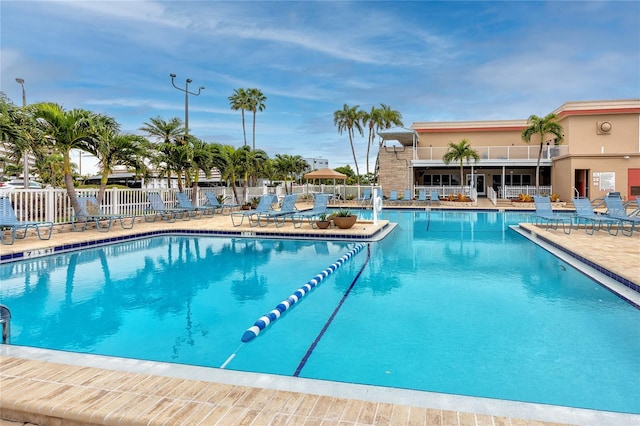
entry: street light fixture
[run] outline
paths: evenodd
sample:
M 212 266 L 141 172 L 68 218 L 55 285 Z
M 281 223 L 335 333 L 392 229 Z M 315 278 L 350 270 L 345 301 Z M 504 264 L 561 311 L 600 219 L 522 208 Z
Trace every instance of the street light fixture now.
M 29 177 L 28 170 L 29 166 L 28 161 L 28 153 L 25 145 L 23 156 L 23 179 L 24 189 L 29 189 Z M 16 78 L 15 81 L 21 86 L 22 92 L 22 102 L 23 110 L 26 106 L 26 94 L 24 84 L 25 80 L 21 78 Z
M 188 110 L 188 97 L 190 94 L 195 96 L 199 96 L 202 90 L 206 89 L 204 86 L 200 86 L 197 93 L 191 92 L 189 90 L 189 85 L 193 81 L 187 77 L 185 88 L 183 89 L 175 85 L 174 79 L 176 78 L 176 74 L 172 73 L 170 75 L 173 87 L 185 93 L 185 138 L 189 133 Z

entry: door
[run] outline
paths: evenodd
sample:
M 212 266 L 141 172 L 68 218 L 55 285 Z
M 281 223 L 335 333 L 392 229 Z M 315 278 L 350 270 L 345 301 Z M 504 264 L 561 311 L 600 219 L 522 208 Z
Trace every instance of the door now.
M 466 184 L 476 188 L 478 196 L 486 196 L 485 183 L 485 174 L 466 174 Z
M 588 169 L 575 169 L 575 188 L 577 191 L 579 197 L 584 198 L 589 198 L 589 194 L 588 175 Z

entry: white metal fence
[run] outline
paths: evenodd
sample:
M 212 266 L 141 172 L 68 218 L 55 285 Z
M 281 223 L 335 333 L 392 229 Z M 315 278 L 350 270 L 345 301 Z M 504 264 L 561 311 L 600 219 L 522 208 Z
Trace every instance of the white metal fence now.
M 535 186 L 506 186 L 498 188 L 498 194 L 499 198 L 503 198 L 507 199 L 518 198 L 520 194 L 531 195 L 531 196 L 540 194 L 544 194 L 548 195 L 552 194 L 552 186 L 540 186 L 538 190 Z

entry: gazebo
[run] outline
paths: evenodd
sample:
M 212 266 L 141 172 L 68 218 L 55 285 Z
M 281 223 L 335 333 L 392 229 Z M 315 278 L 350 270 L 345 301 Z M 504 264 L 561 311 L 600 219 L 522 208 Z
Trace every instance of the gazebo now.
M 305 174 L 303 177 L 308 180 L 319 179 L 332 179 L 334 188 L 334 197 L 335 193 L 336 180 L 341 180 L 346 181 L 347 177 L 346 175 L 338 172 L 329 168 L 325 168 L 317 170 Z

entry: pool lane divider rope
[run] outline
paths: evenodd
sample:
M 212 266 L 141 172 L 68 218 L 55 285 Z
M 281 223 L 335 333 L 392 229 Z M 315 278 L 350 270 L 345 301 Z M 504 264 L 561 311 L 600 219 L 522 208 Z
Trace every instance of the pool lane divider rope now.
M 298 377 L 301 371 L 304 367 L 315 348 L 332 322 L 349 295 L 362 273 L 370 260 L 370 246 L 367 244 L 367 256 L 361 268 L 346 291 L 338 304 L 316 338 L 307 351 L 293 374 L 294 377 Z
M 272 310 L 267 314 L 261 317 L 249 328 L 245 332 L 241 338 L 242 342 L 248 342 L 257 337 L 259 333 L 276 320 L 290 308 L 299 301 L 307 294 L 354 256 L 360 252 L 367 245 L 364 243 L 360 243 L 324 270 L 315 276 L 286 299 L 281 302 Z

